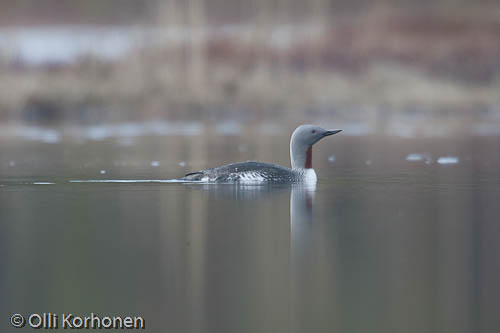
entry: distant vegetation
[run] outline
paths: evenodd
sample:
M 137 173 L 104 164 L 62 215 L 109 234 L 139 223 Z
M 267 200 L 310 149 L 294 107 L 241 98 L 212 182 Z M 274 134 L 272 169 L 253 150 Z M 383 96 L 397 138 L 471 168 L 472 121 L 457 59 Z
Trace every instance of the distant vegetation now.
M 419 7 L 412 1 L 383 1 L 374 6 L 368 1 L 341 2 L 313 1 L 246 1 L 199 0 L 163 2 L 130 0 L 86 1 L 42 1 L 0 1 L 1 23 L 14 25 L 67 23 L 114 24 L 136 24 L 170 30 L 181 28 L 187 34 L 175 42 L 137 49 L 126 57 L 116 61 L 104 61 L 88 57 L 71 64 L 54 64 L 32 67 L 5 59 L 0 65 L 4 85 L 0 89 L 0 120 L 19 120 L 39 122 L 86 122 L 139 120 L 157 118 L 210 120 L 224 118 L 263 120 L 327 118 L 368 121 L 385 124 L 392 117 L 408 115 L 424 122 L 440 120 L 458 125 L 497 119 L 500 106 L 500 32 L 499 5 L 492 1 L 478 1 L 466 8 L 458 1 L 419 2 Z M 235 31 L 224 35 L 212 33 L 213 28 L 231 24 Z

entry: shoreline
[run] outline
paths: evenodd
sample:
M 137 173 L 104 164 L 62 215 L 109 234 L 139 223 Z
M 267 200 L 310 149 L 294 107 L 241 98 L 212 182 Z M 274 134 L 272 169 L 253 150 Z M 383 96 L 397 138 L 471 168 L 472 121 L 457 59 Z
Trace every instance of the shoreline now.
M 398 117 L 421 123 L 449 122 L 455 127 L 499 121 L 500 95 L 500 31 L 500 21 L 480 21 L 441 17 L 367 16 L 367 20 L 344 21 L 326 26 L 305 25 L 292 27 L 276 24 L 257 31 L 252 25 L 240 25 L 224 30 L 170 30 L 170 36 L 150 35 L 151 39 L 137 44 L 124 33 L 135 28 L 107 27 L 115 31 L 108 36 L 80 37 L 85 41 L 72 47 L 67 45 L 70 34 L 52 46 L 43 46 L 42 51 L 52 50 L 61 58 L 67 51 L 69 61 L 54 60 L 38 64 L 29 64 L 14 53 L 0 53 L 0 71 L 4 83 L 0 89 L 0 122 L 23 122 L 27 124 L 80 124 L 153 120 L 158 119 L 208 122 L 226 120 L 262 122 L 279 120 L 292 122 L 298 119 L 333 118 L 343 121 L 368 122 L 382 128 Z M 108 58 L 84 53 L 87 49 L 103 52 Z M 55 38 L 52 32 L 40 36 Z M 29 47 L 25 52 L 34 55 Z M 62 45 L 70 49 L 58 49 Z

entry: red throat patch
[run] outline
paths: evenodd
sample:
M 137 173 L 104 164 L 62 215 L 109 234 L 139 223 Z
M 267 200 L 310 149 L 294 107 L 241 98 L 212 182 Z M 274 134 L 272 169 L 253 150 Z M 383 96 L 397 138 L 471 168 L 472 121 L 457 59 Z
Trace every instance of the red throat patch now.
M 313 146 L 309 147 L 306 153 L 306 157 L 305 168 L 307 169 L 312 168 L 312 147 Z

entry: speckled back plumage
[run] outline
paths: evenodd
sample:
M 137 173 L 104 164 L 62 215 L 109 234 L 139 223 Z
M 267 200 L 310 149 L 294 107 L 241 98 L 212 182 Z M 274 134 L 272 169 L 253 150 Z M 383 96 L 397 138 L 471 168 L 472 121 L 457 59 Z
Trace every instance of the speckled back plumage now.
M 214 168 L 199 171 L 186 174 L 182 179 L 188 181 L 223 182 L 292 182 L 300 180 L 300 173 L 284 166 L 268 163 L 248 161 L 247 162 L 233 163 Z

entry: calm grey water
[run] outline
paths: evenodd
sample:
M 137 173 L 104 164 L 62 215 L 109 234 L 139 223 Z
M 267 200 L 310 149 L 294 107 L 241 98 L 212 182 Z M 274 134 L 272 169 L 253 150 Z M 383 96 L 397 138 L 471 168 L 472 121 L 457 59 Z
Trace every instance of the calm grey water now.
M 316 187 L 286 186 L 193 185 L 160 183 L 73 183 L 69 180 L 102 179 L 142 180 L 175 178 L 195 169 L 251 158 L 288 165 L 288 135 L 230 136 L 196 136 L 147 137 L 47 143 L 3 139 L 0 154 L 0 332 L 27 331 L 32 328 L 17 330 L 8 324 L 11 314 L 58 313 L 143 316 L 148 332 L 500 332 L 500 282 L 500 137 L 483 137 L 411 139 L 339 135 L 315 145 L 313 160 L 319 179 Z

